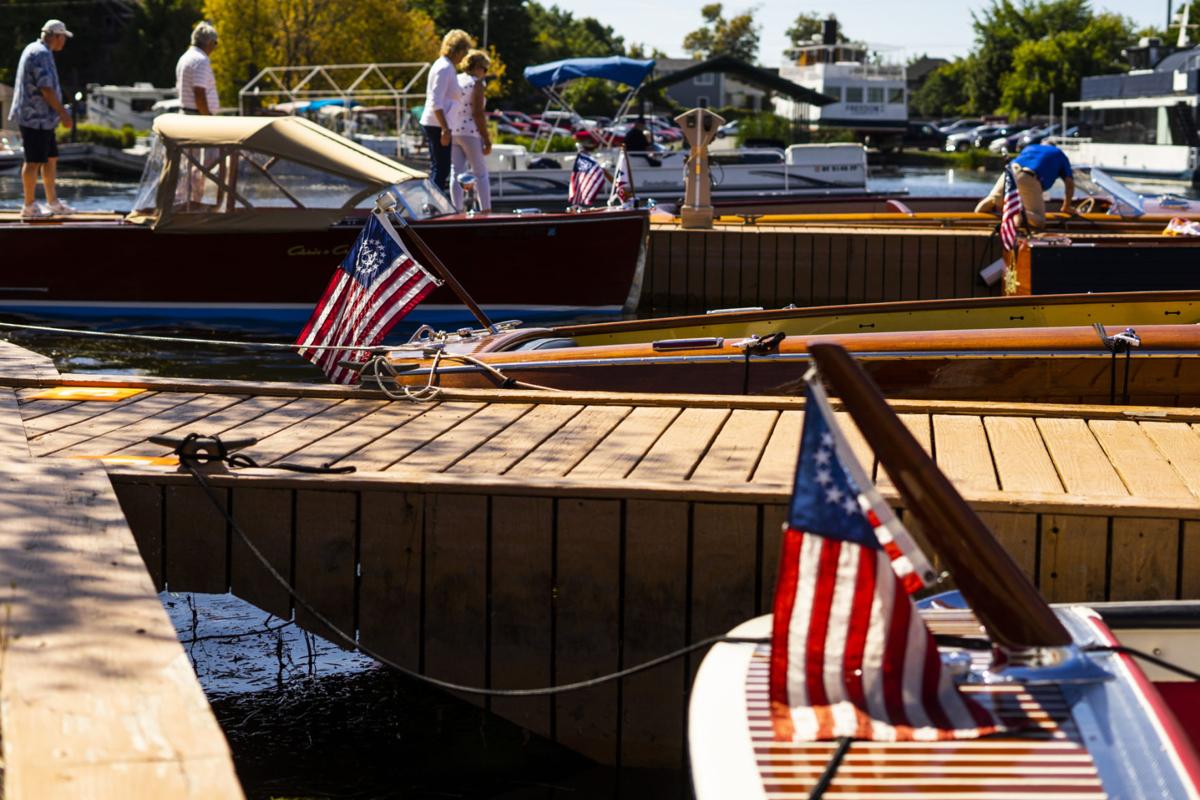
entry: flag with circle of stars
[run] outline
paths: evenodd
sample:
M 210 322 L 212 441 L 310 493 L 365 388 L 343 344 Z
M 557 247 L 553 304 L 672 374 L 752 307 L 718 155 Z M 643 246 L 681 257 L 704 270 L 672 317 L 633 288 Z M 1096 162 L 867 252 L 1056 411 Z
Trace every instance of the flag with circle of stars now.
M 813 402 L 807 404 L 799 459 L 789 516 L 790 527 L 830 538 L 848 541 L 874 549 L 881 549 L 881 543 L 859 503 L 860 490 L 837 455 L 834 436 L 825 417 Z

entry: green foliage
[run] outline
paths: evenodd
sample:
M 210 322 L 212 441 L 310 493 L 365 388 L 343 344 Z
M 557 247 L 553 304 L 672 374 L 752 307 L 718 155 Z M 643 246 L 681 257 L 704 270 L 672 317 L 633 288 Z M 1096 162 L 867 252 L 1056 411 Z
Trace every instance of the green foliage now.
M 604 24 L 592 17 L 576 18 L 569 12 L 552 5 L 547 8 L 536 2 L 529 2 L 528 7 L 535 46 L 535 63 L 542 63 L 566 58 L 623 55 L 625 51 L 623 38 L 617 35 L 612 27 Z
M 624 96 L 630 90 L 627 86 L 596 78 L 586 78 L 573 81 L 563 90 L 563 97 L 583 116 L 603 115 L 608 116 L 615 112 Z
M 687 34 L 682 42 L 683 48 L 695 57 L 706 58 L 727 54 L 751 64 L 755 62 L 759 45 L 759 26 L 754 23 L 753 12 L 749 11 L 727 19 L 723 15 L 723 7 L 719 2 L 701 6 L 701 13 L 704 23 L 702 27 Z
M 102 145 L 117 149 L 131 148 L 136 142 L 137 133 L 130 125 L 117 129 L 102 125 L 87 123 L 77 124 L 76 141 L 83 143 L 90 143 Z M 71 130 L 60 125 L 56 130 L 56 139 L 60 142 L 71 142 Z
M 801 12 L 794 20 L 791 27 L 785 32 L 792 46 L 784 51 L 785 57 L 795 60 L 798 56 L 798 48 L 804 45 L 811 44 L 814 38 L 820 38 L 823 32 L 823 27 L 826 17 L 816 12 Z M 839 27 L 837 38 L 838 43 L 847 42 L 846 38 Z
M 562 136 L 553 136 L 550 141 L 549 152 L 576 152 L 577 148 L 574 138 Z M 493 141 L 498 144 L 506 144 L 523 145 L 533 153 L 531 146 L 533 141 L 532 137 L 510 134 L 499 134 Z M 544 140 L 538 142 L 537 153 L 543 152 Z
M 854 130 L 845 128 L 827 127 L 820 127 L 810 132 L 807 140 L 811 143 L 851 143 L 859 140 Z
M 737 141 L 738 146 L 744 146 L 748 140 L 769 140 L 776 141 L 786 144 L 791 143 L 793 136 L 792 122 L 785 117 L 771 113 L 759 113 L 743 116 L 738 124 Z
M 910 96 L 909 109 L 912 116 L 933 118 L 968 113 L 970 102 L 967 92 L 967 76 L 971 65 L 967 59 L 957 59 L 950 63 L 942 66 L 930 73 L 920 87 Z

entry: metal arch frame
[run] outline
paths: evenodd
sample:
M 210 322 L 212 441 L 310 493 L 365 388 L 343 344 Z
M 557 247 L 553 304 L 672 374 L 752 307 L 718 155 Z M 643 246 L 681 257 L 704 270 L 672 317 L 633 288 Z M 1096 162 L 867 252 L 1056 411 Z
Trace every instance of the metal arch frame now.
M 397 138 L 397 155 L 401 155 L 403 135 L 409 127 L 408 105 L 410 100 L 424 100 L 425 91 L 413 91 L 414 86 L 426 75 L 431 65 L 429 62 L 362 63 L 303 66 L 276 66 L 264 68 L 238 91 L 239 114 L 245 115 L 245 97 L 276 93 L 284 95 L 293 103 L 319 96 L 336 95 L 344 99 L 386 99 L 392 101 L 395 107 Z M 414 75 L 402 86 L 397 86 L 383 74 L 385 69 L 414 69 Z M 357 69 L 356 77 L 344 88 L 334 77 L 335 72 Z M 375 89 L 359 89 L 360 84 L 374 75 L 387 88 Z M 325 89 L 310 88 L 310 84 L 319 77 L 330 87 Z M 290 88 L 284 78 L 301 74 L 300 81 Z M 269 81 L 275 85 L 263 91 L 263 85 Z
M 555 106 L 564 111 L 568 111 L 572 116 L 572 122 L 583 118 L 562 95 L 561 92 L 566 83 L 544 87 L 542 91 L 548 98 L 543 113 L 553 110 Z M 644 78 L 636 87 L 632 87 L 623 100 L 614 117 L 614 126 L 620 118 L 628 113 L 633 104 L 634 99 L 646 82 Z M 610 148 L 615 135 L 611 130 L 607 135 L 598 134 L 593 130 L 587 131 L 597 142 L 601 147 Z M 530 151 L 535 153 L 542 134 L 542 129 L 538 128 L 530 145 Z M 546 134 L 546 140 L 542 150 L 543 154 L 548 152 L 553 135 L 550 131 L 555 127 L 552 123 Z

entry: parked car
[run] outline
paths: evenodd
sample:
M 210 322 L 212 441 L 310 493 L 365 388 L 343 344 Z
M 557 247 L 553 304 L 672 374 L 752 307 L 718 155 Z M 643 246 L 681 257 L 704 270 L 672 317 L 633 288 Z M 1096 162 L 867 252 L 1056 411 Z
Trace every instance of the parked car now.
M 1033 129 L 1028 132 L 1019 139 L 1019 149 L 1029 145 L 1041 143 L 1044 139 L 1050 136 L 1057 135 L 1061 129 L 1061 125 L 1057 124 L 1051 124 L 1039 128 Z
M 530 135 L 531 131 L 526 127 L 518 126 L 515 122 L 508 119 L 503 113 L 495 111 L 485 111 L 487 121 L 496 123 L 498 133 L 518 135 Z
M 938 128 L 939 131 L 948 135 L 956 134 L 966 132 L 974 129 L 985 123 L 980 119 L 970 118 L 958 119 L 948 124 Z
M 647 128 L 658 139 L 666 143 L 672 143 L 682 141 L 683 137 L 682 131 L 672 122 L 655 115 L 645 115 L 644 120 Z M 629 124 L 638 119 L 638 114 L 627 114 L 621 118 L 621 124 Z
M 970 149 L 976 136 L 989 131 L 997 127 L 992 125 L 981 125 L 972 129 L 950 134 L 947 137 L 944 147 L 945 151 L 950 152 L 960 152 Z
M 723 138 L 727 136 L 736 136 L 739 129 L 739 120 L 735 119 L 722 125 L 718 128 L 717 135 L 718 138 Z
M 977 133 L 972 140 L 972 146 L 976 148 L 983 148 L 987 147 L 994 141 L 998 139 L 1002 139 L 1021 130 L 1027 129 L 1027 126 L 1006 125 L 995 127 L 988 131 Z
M 1002 155 L 1018 152 L 1020 148 L 1020 142 L 1021 138 L 1032 131 L 1037 130 L 1037 127 L 1027 127 L 1015 131 L 1007 136 L 998 138 L 992 141 L 988 146 L 989 151 Z
M 907 148 L 926 149 L 931 148 L 940 149 L 945 146 L 947 135 L 938 130 L 931 122 L 909 121 L 907 125 L 901 141 L 902 146 Z

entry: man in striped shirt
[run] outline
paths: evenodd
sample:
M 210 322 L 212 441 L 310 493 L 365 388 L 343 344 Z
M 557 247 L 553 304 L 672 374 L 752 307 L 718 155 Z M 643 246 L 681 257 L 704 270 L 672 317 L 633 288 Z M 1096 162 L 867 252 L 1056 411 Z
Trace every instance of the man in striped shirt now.
M 191 33 L 191 46 L 179 59 L 176 66 L 176 86 L 183 114 L 216 115 L 219 103 L 215 80 L 209 56 L 217 48 L 218 40 L 216 29 L 209 22 L 199 22 Z

